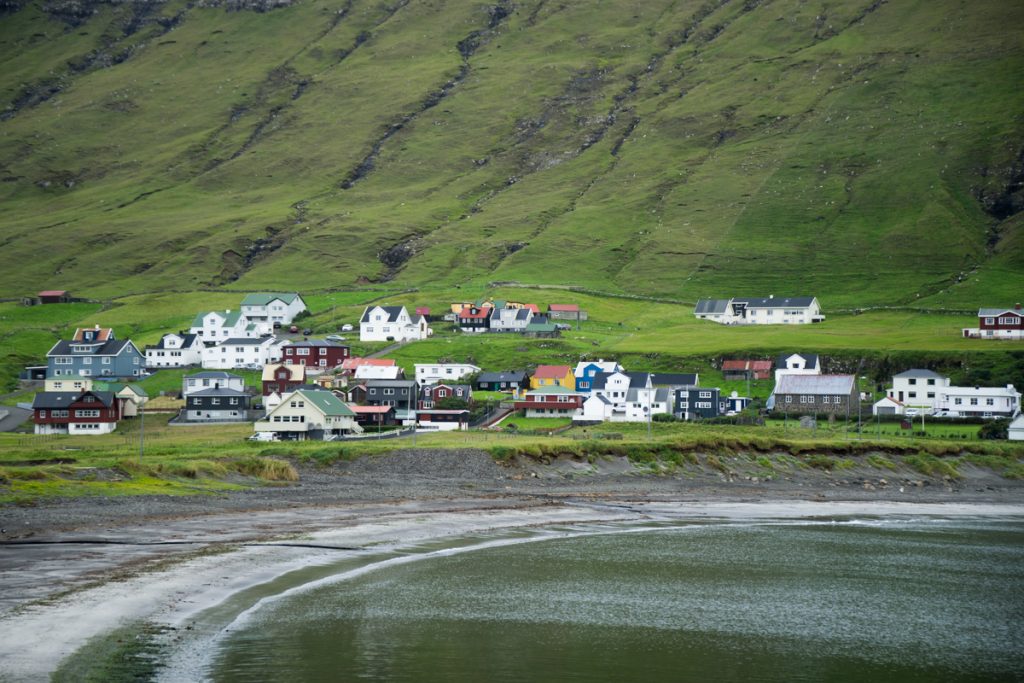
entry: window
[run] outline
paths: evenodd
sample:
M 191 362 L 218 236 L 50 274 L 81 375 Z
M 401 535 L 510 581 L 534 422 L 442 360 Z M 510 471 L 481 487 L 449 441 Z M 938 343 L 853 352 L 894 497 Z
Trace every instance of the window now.
M 987 398 L 986 401 L 986 405 L 989 406 L 994 406 L 995 402 L 993 398 Z
M 321 347 L 319 350 L 319 354 L 322 355 L 326 355 L 327 351 L 327 350 L 325 347 Z
M 962 398 L 955 398 L 954 401 L 954 405 L 962 405 Z
M 806 403 L 807 401 L 807 396 L 803 395 L 800 395 L 800 403 Z
M 75 411 L 76 417 L 85 418 L 98 418 L 100 415 L 100 411 L 95 409 L 79 409 Z
M 995 324 L 995 318 L 993 317 L 986 317 L 984 320 L 984 324 L 989 325 L 991 325 Z
M 132 363 L 133 361 L 133 365 L 139 365 L 140 361 L 140 357 L 136 355 L 137 356 L 133 356 Z
M 699 394 L 699 398 L 711 398 L 712 394 L 712 392 L 708 391 L 700 391 Z
M 82 360 L 84 365 L 90 365 L 92 362 L 92 358 L 90 357 L 84 357 Z
M 55 409 L 50 411 L 51 417 L 56 418 L 65 418 L 69 417 L 69 411 L 66 409 Z
M 974 406 L 978 405 L 978 399 L 976 398 L 971 398 L 970 401 L 970 405 Z
M 201 400 L 198 398 L 193 398 L 192 401 L 193 405 L 198 406 L 201 404 Z
M 212 398 L 211 401 L 211 405 L 219 405 L 220 403 L 220 399 L 218 398 Z
M 47 411 L 44 409 L 39 411 L 39 417 L 42 418 L 46 418 L 47 414 Z
M 101 361 L 103 365 L 107 365 L 111 364 L 111 358 L 108 356 L 104 356 Z M 164 356 L 163 352 L 161 352 L 157 355 Z M 137 365 L 138 358 L 135 358 L 136 363 Z
M 1017 323 L 1016 317 L 1011 316 L 999 317 L 999 324 L 1004 325 L 1013 325 Z
M 60 365 L 68 365 L 72 364 L 72 357 L 55 357 L 54 360 L 55 364 Z
M 908 380 L 908 384 L 911 385 L 916 385 L 916 378 L 911 378 Z
M 394 395 L 395 392 L 393 388 L 384 388 L 381 393 L 384 395 Z
M 298 348 L 300 349 L 296 349 L 296 354 L 302 356 L 306 356 L 310 355 L 310 349 L 308 348 Z
M 913 392 L 908 392 L 908 397 L 911 398 L 915 398 L 917 397 L 917 393 L 912 391 Z
M 930 386 L 934 386 L 935 384 L 935 379 L 933 378 L 927 380 L 927 384 Z
M 936 394 L 934 393 L 936 392 L 927 392 L 927 398 L 932 399 L 934 399 Z
M 229 404 L 232 405 L 237 405 L 238 403 L 238 399 L 236 398 L 230 398 L 229 400 Z
M 276 422 L 281 422 L 282 420 L 282 419 L 280 415 L 276 415 L 273 417 L 273 421 Z

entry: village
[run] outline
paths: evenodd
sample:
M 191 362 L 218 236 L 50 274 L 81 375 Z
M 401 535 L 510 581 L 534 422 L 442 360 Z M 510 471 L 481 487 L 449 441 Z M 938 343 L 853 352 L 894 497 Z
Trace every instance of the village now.
M 628 368 L 613 359 L 582 359 L 575 364 L 491 367 L 447 360 L 402 367 L 387 351 L 433 337 L 435 326 L 462 335 L 519 335 L 526 338 L 553 338 L 588 321 L 588 313 L 575 303 L 538 304 L 490 299 L 454 302 L 438 317 L 426 307 L 367 305 L 357 323 L 338 325 L 338 332 L 358 335 L 359 341 L 389 344 L 382 351 L 355 358 L 342 333 L 311 338 L 312 330 L 299 325 L 307 304 L 296 291 L 247 294 L 235 310 L 197 312 L 188 330 L 164 333 L 159 342 L 140 349 L 129 339 L 119 339 L 112 327 L 77 328 L 71 339 L 58 340 L 46 353 L 46 364 L 26 368 L 24 378 L 42 385 L 30 406 L 34 434 L 104 434 L 116 430 L 120 420 L 138 418 L 151 398 L 136 382 L 166 369 L 187 370 L 169 400 L 177 412 L 169 424 L 253 423 L 253 441 L 333 440 L 411 436 L 419 432 L 462 430 L 515 430 L 557 421 L 558 429 L 619 422 L 708 421 L 732 419 L 755 425 L 774 418 L 814 428 L 818 421 L 856 423 L 858 430 L 866 418 L 898 420 L 909 430 L 914 420 L 1009 419 L 1008 439 L 1024 440 L 1021 394 L 1014 386 L 955 386 L 947 376 L 921 367 L 894 373 L 884 393 L 873 392 L 854 374 L 829 373 L 818 354 L 795 350 L 770 358 L 723 358 L 720 369 L 723 380 L 754 382 L 774 382 L 766 400 L 702 384 L 698 372 L 646 372 Z M 761 298 L 701 299 L 693 310 L 697 319 L 724 325 L 821 324 L 825 319 L 816 297 L 767 297 Z M 979 310 L 978 328 L 963 331 L 965 336 L 994 339 L 1020 339 L 1024 328 L 1020 307 Z M 36 305 L 66 301 L 66 292 L 39 292 Z M 233 371 L 260 372 L 256 384 Z

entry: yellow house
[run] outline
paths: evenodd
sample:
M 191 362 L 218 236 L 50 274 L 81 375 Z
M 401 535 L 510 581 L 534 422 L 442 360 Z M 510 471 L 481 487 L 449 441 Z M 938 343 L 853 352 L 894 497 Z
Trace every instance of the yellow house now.
M 530 379 L 530 385 L 531 389 L 538 389 L 544 387 L 559 386 L 572 390 L 576 390 L 575 381 L 575 377 L 573 371 L 569 366 L 553 365 L 542 365 L 537 367 L 535 372 Z

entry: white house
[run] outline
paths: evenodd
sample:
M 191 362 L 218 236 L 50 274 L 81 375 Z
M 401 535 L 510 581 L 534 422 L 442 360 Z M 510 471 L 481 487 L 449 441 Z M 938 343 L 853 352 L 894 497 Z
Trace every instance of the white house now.
M 262 336 L 265 331 L 269 334 L 269 330 L 262 330 L 239 311 L 225 310 L 227 311 L 208 311 L 197 315 L 188 333 L 197 335 L 205 345 L 217 343 L 227 339 L 248 338 L 256 338 Z
M 146 347 L 145 354 L 147 368 L 177 368 L 201 364 L 204 345 L 198 334 L 188 333 L 169 333 L 162 336 L 158 344 Z
M 1020 415 L 1008 426 L 1008 439 L 1015 441 L 1024 441 L 1024 415 Z
M 187 398 L 192 393 L 206 389 L 217 388 L 231 389 L 242 393 L 245 389 L 244 377 L 220 371 L 206 371 L 184 376 L 182 380 L 182 396 Z
M 906 408 L 905 404 L 890 396 L 886 396 L 872 404 L 872 415 L 904 415 Z
M 533 318 L 533 313 L 531 309 L 527 308 L 515 308 L 503 307 L 493 309 L 490 315 L 489 328 L 491 332 L 523 332 L 529 324 Z
M 645 422 L 655 414 L 670 414 L 672 410 L 672 390 L 667 387 L 656 387 L 651 374 L 645 373 L 635 373 L 613 372 L 595 374 L 590 397 L 584 401 L 581 409 L 573 419 L 577 421 Z
M 908 408 L 922 409 L 929 414 L 937 410 L 939 399 L 939 391 L 950 386 L 950 379 L 938 373 L 924 369 L 911 369 L 893 376 L 893 386 L 887 390 L 887 397 L 896 400 Z
M 356 422 L 354 411 L 329 391 L 301 389 L 283 396 L 276 408 L 269 412 L 264 420 L 257 421 L 254 426 L 255 432 L 273 432 L 282 440 L 331 440 L 350 433 L 362 433 L 362 429 Z
M 296 293 L 267 292 L 249 294 L 242 300 L 241 307 L 243 315 L 254 323 L 269 325 L 272 330 L 273 323 L 290 324 L 299 313 L 307 310 L 307 306 L 301 296 Z
M 1003 417 L 1012 418 L 1020 413 L 1021 402 L 1021 393 L 1015 390 L 1014 385 L 1010 384 L 1003 387 L 962 387 L 952 386 L 940 387 L 937 392 L 936 411 L 947 411 L 950 417 Z
M 432 364 L 414 364 L 415 378 L 420 386 L 432 384 L 439 382 L 455 382 L 463 377 L 482 371 L 479 367 L 466 363 L 434 363 Z
M 709 320 L 723 324 L 804 324 L 821 322 L 826 318 L 821 313 L 820 305 L 816 297 L 777 297 L 771 296 L 762 298 L 700 299 L 695 308 L 695 314 L 698 319 Z
M 370 365 L 358 365 L 354 371 L 353 378 L 357 380 L 398 380 L 404 377 L 402 368 L 394 365 L 390 366 Z
M 360 320 L 360 341 L 395 341 L 399 342 L 425 339 L 432 333 L 424 316 L 411 316 L 404 306 L 367 306 Z
M 260 338 L 229 338 L 213 346 L 208 347 L 203 350 L 202 368 L 211 369 L 222 369 L 261 368 L 266 365 L 280 360 L 282 355 L 281 346 L 287 342 L 271 337 Z
M 775 368 L 775 380 L 777 385 L 783 375 L 821 375 L 821 365 L 818 355 L 814 354 L 804 354 L 794 353 L 792 354 L 782 354 L 776 359 Z

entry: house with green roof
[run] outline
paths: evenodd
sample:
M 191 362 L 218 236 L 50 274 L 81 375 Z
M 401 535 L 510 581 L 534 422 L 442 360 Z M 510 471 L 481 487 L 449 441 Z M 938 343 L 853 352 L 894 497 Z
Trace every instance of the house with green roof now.
M 251 321 L 258 324 L 269 324 L 272 329 L 274 323 L 289 325 L 299 313 L 308 310 L 303 298 L 298 293 L 266 292 L 249 294 L 243 300 L 241 306 L 242 313 Z
M 329 390 L 301 389 L 282 396 L 280 404 L 269 412 L 265 418 L 255 423 L 254 428 L 256 433 L 275 433 L 278 440 L 333 440 L 344 435 L 362 433 L 362 428 L 356 423 L 356 413 Z

